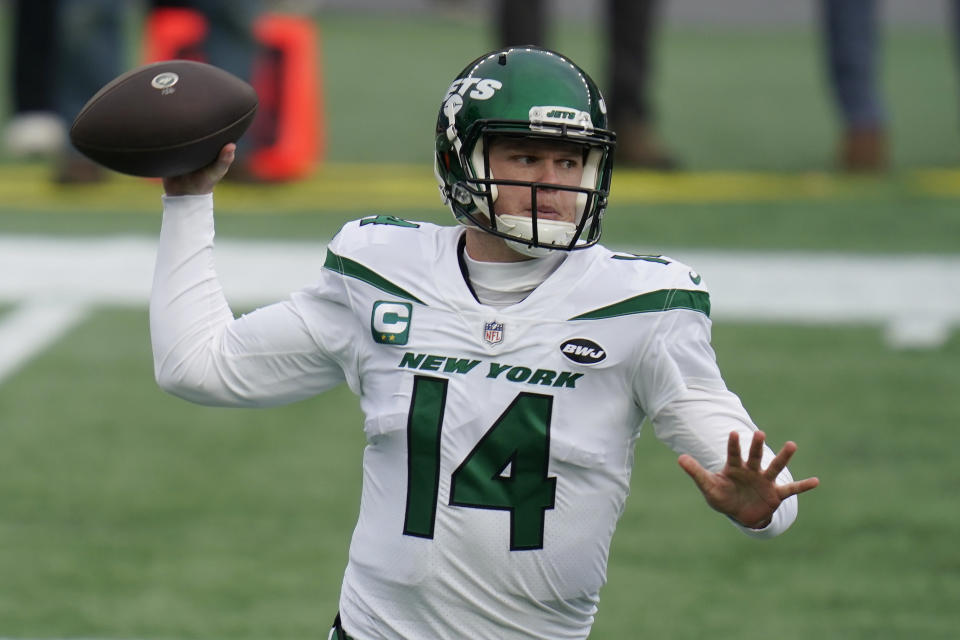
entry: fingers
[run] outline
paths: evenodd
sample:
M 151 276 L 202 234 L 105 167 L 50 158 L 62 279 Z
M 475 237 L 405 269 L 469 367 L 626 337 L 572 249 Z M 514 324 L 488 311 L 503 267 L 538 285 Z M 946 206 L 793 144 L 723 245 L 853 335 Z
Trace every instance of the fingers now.
M 236 148 L 236 144 L 229 143 L 222 148 L 215 161 L 205 170 L 207 174 L 205 177 L 207 181 L 212 182 L 211 187 L 218 182 L 225 176 L 235 159 Z
M 216 161 L 217 168 L 223 168 L 224 173 L 231 166 L 235 159 L 237 145 L 234 143 L 229 143 L 221 149 Z
M 753 433 L 746 462 L 746 467 L 751 470 L 759 472 L 764 451 L 765 433 L 762 431 L 757 431 Z M 739 440 L 739 434 L 735 431 L 731 431 L 728 438 L 727 459 L 727 464 L 729 467 L 738 468 L 744 465 Z
M 787 465 L 797 449 L 797 445 L 793 441 L 788 441 L 781 449 L 768 466 L 764 474 L 769 480 L 774 480 Z
M 775 482 L 779 475 L 787 465 L 797 450 L 797 445 L 792 441 L 788 441 L 781 449 L 774 458 L 762 474 L 771 482 Z M 819 479 L 816 477 L 813 477 L 781 485 L 777 487 L 777 493 L 781 500 L 791 496 L 806 492 L 819 486 Z
M 759 430 L 753 433 L 746 461 L 742 459 L 738 431 L 731 431 L 728 436 L 727 457 L 726 467 L 731 470 L 745 468 L 761 477 L 766 481 L 776 486 L 776 479 L 785 468 L 797 450 L 797 445 L 789 440 L 774 457 L 765 469 L 761 468 L 765 447 L 765 433 Z M 819 478 L 814 477 L 777 486 L 776 491 L 781 499 L 811 490 L 819 485 Z M 681 467 L 702 487 L 706 486 L 711 475 L 690 456 L 684 454 L 678 461 Z
M 753 433 L 747 461 L 746 465 L 748 469 L 759 472 L 761 467 L 761 463 L 764 449 L 765 433 L 759 430 Z
M 741 451 L 739 441 L 739 434 L 735 431 L 731 431 L 728 437 L 727 458 L 727 466 L 735 468 L 741 467 L 742 465 Z
M 764 451 L 765 435 L 763 431 L 756 431 L 753 435 L 745 468 L 762 474 L 764 478 L 774 483 L 781 472 L 785 469 L 796 452 L 798 447 L 793 441 L 788 441 L 775 456 L 767 467 L 762 470 L 761 465 Z M 815 477 L 783 485 L 778 488 L 778 493 L 782 493 L 781 498 L 805 492 L 817 487 L 820 481 Z M 731 432 L 728 444 L 728 465 L 735 467 L 739 466 L 739 442 L 736 432 Z M 736 454 L 736 458 L 732 457 Z
M 708 483 L 711 474 L 704 468 L 690 455 L 685 454 L 678 457 L 678 464 L 694 481 L 700 487 L 705 487 Z
M 781 500 L 785 499 L 791 496 L 806 492 L 819 486 L 819 480 L 816 476 L 802 480 L 786 484 L 778 487 L 777 492 Z

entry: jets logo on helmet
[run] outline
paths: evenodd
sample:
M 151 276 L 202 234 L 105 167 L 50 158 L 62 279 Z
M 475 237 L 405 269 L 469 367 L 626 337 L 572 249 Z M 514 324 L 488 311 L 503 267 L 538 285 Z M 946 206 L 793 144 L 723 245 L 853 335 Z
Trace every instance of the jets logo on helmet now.
M 503 86 L 499 80 L 493 79 L 484 79 L 472 77 L 454 79 L 444 99 L 446 100 L 455 93 L 463 97 L 469 90 L 469 97 L 476 100 L 486 100 L 493 97 L 494 93 Z
M 549 130 L 550 126 L 565 125 L 576 125 L 577 128 L 573 128 L 568 131 L 568 135 L 584 135 L 593 131 L 593 124 L 589 113 L 575 109 L 553 106 L 535 106 L 530 108 L 529 117 L 531 124 L 531 130 L 538 131 Z
M 476 59 L 456 77 L 443 98 L 437 122 L 435 145 L 435 171 L 442 198 L 458 221 L 506 239 L 515 250 L 534 256 L 555 250 L 576 250 L 594 245 L 600 238 L 602 216 L 606 208 L 610 184 L 615 133 L 607 129 L 606 107 L 597 86 L 584 71 L 559 53 L 531 46 L 506 48 Z M 495 179 L 490 169 L 488 152 L 491 140 L 509 137 L 557 141 L 581 147 L 583 155 L 581 183 L 561 185 Z M 575 222 L 536 218 L 537 190 L 548 189 L 575 193 Z M 531 194 L 531 216 L 494 212 L 500 186 L 528 186 Z

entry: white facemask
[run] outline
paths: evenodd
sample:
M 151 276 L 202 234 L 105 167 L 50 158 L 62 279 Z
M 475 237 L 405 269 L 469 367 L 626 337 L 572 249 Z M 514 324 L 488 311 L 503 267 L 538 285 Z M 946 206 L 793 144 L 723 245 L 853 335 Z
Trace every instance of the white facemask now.
M 576 225 L 571 222 L 552 220 L 538 220 L 537 224 L 538 240 L 539 244 L 551 244 L 560 247 L 568 247 L 576 232 Z M 498 229 L 515 236 L 531 240 L 533 239 L 533 221 L 530 217 L 505 214 L 497 216 Z M 532 257 L 543 257 L 548 255 L 554 250 L 546 247 L 533 247 L 519 241 L 505 240 L 509 247 L 519 253 Z

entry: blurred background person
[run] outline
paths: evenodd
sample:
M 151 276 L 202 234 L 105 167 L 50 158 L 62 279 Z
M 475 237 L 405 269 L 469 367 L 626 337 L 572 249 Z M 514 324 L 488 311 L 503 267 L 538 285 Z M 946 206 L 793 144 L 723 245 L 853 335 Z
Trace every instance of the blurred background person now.
M 619 165 L 665 171 L 677 169 L 678 164 L 675 158 L 662 144 L 655 132 L 655 120 L 651 97 L 654 41 L 659 13 L 660 0 L 608 0 L 605 4 L 605 18 L 608 35 L 606 87 L 604 93 L 607 100 L 611 127 L 617 134 L 616 160 Z M 497 0 L 496 25 L 499 43 L 501 47 L 529 44 L 547 46 L 547 3 L 543 0 Z
M 54 89 L 56 8 L 58 3 L 54 0 L 16 0 L 10 4 L 12 32 L 11 115 L 4 129 L 4 145 L 8 153 L 15 158 L 52 154 L 60 150 L 65 143 L 66 137 L 65 125 L 55 111 Z
M 69 127 L 76 115 L 97 91 L 127 68 L 126 46 L 123 31 L 127 4 L 121 0 L 60 0 L 55 3 L 56 49 L 54 53 L 55 67 L 53 76 L 56 83 L 54 92 L 56 111 L 65 127 Z M 85 183 L 99 181 L 105 179 L 105 170 L 80 154 L 69 143 L 65 143 L 58 154 L 54 179 L 60 183 Z
M 15 61 L 15 93 L 23 98 L 16 102 L 16 113 L 43 113 L 42 121 L 52 131 L 59 131 L 59 138 L 47 133 L 50 140 L 44 150 L 57 156 L 54 179 L 63 184 L 96 182 L 106 178 L 104 170 L 72 148 L 66 139 L 65 132 L 84 105 L 98 90 L 129 67 L 125 22 L 131 3 L 120 0 L 33 0 L 18 3 L 18 33 Z M 209 28 L 198 54 L 207 61 L 248 81 L 252 79 L 256 45 L 252 26 L 260 10 L 260 0 L 153 0 L 138 9 L 149 11 L 165 8 L 185 8 L 195 10 L 205 17 Z M 7 126 L 7 149 L 14 153 L 16 141 L 25 137 L 17 133 L 17 118 Z M 239 175 L 249 151 L 246 141 L 240 149 Z M 42 138 L 33 133 L 34 145 Z M 22 100 L 30 101 L 21 107 Z
M 822 0 L 821 4 L 823 36 L 830 93 L 841 120 L 842 130 L 837 151 L 837 165 L 842 171 L 858 173 L 882 172 L 889 167 L 888 127 L 889 120 L 881 90 L 879 76 L 880 46 L 879 9 L 876 0 Z M 960 46 L 960 0 L 951 0 L 951 27 L 956 48 Z M 960 48 L 956 54 L 960 64 Z
M 887 117 L 880 91 L 877 73 L 879 51 L 878 14 L 875 0 L 822 0 L 821 7 L 823 32 L 829 88 L 841 121 L 842 130 L 838 150 L 838 166 L 842 171 L 859 172 L 875 172 L 884 170 L 888 167 L 887 128 Z

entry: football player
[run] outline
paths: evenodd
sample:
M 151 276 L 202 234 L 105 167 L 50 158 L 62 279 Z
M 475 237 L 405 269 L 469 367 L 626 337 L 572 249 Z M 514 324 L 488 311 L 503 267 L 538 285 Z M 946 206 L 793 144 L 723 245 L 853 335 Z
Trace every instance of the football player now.
M 611 180 L 614 133 L 608 130 L 604 101 L 595 83 L 567 57 L 545 49 L 521 47 L 492 52 L 470 63 L 450 85 L 442 101 L 436 128 L 435 168 L 441 195 L 460 225 L 439 226 L 374 215 L 347 224 L 328 245 L 325 268 L 313 285 L 240 318 L 234 318 L 213 271 L 213 189 L 233 160 L 230 144 L 212 166 L 189 175 L 165 179 L 164 216 L 150 309 L 156 378 L 163 389 L 189 400 L 210 405 L 265 406 L 301 400 L 344 382 L 360 397 L 366 440 L 361 507 L 342 584 L 339 615 L 330 637 L 375 640 L 470 638 L 480 640 L 587 638 L 593 622 L 612 536 L 628 494 L 635 442 L 645 420 L 671 449 L 708 502 L 748 535 L 760 538 L 781 534 L 797 516 L 797 495 L 818 485 L 816 477 L 794 482 L 786 467 L 797 447 L 789 442 L 776 455 L 720 375 L 710 343 L 710 300 L 704 280 L 693 269 L 671 258 L 614 252 L 598 244 Z

